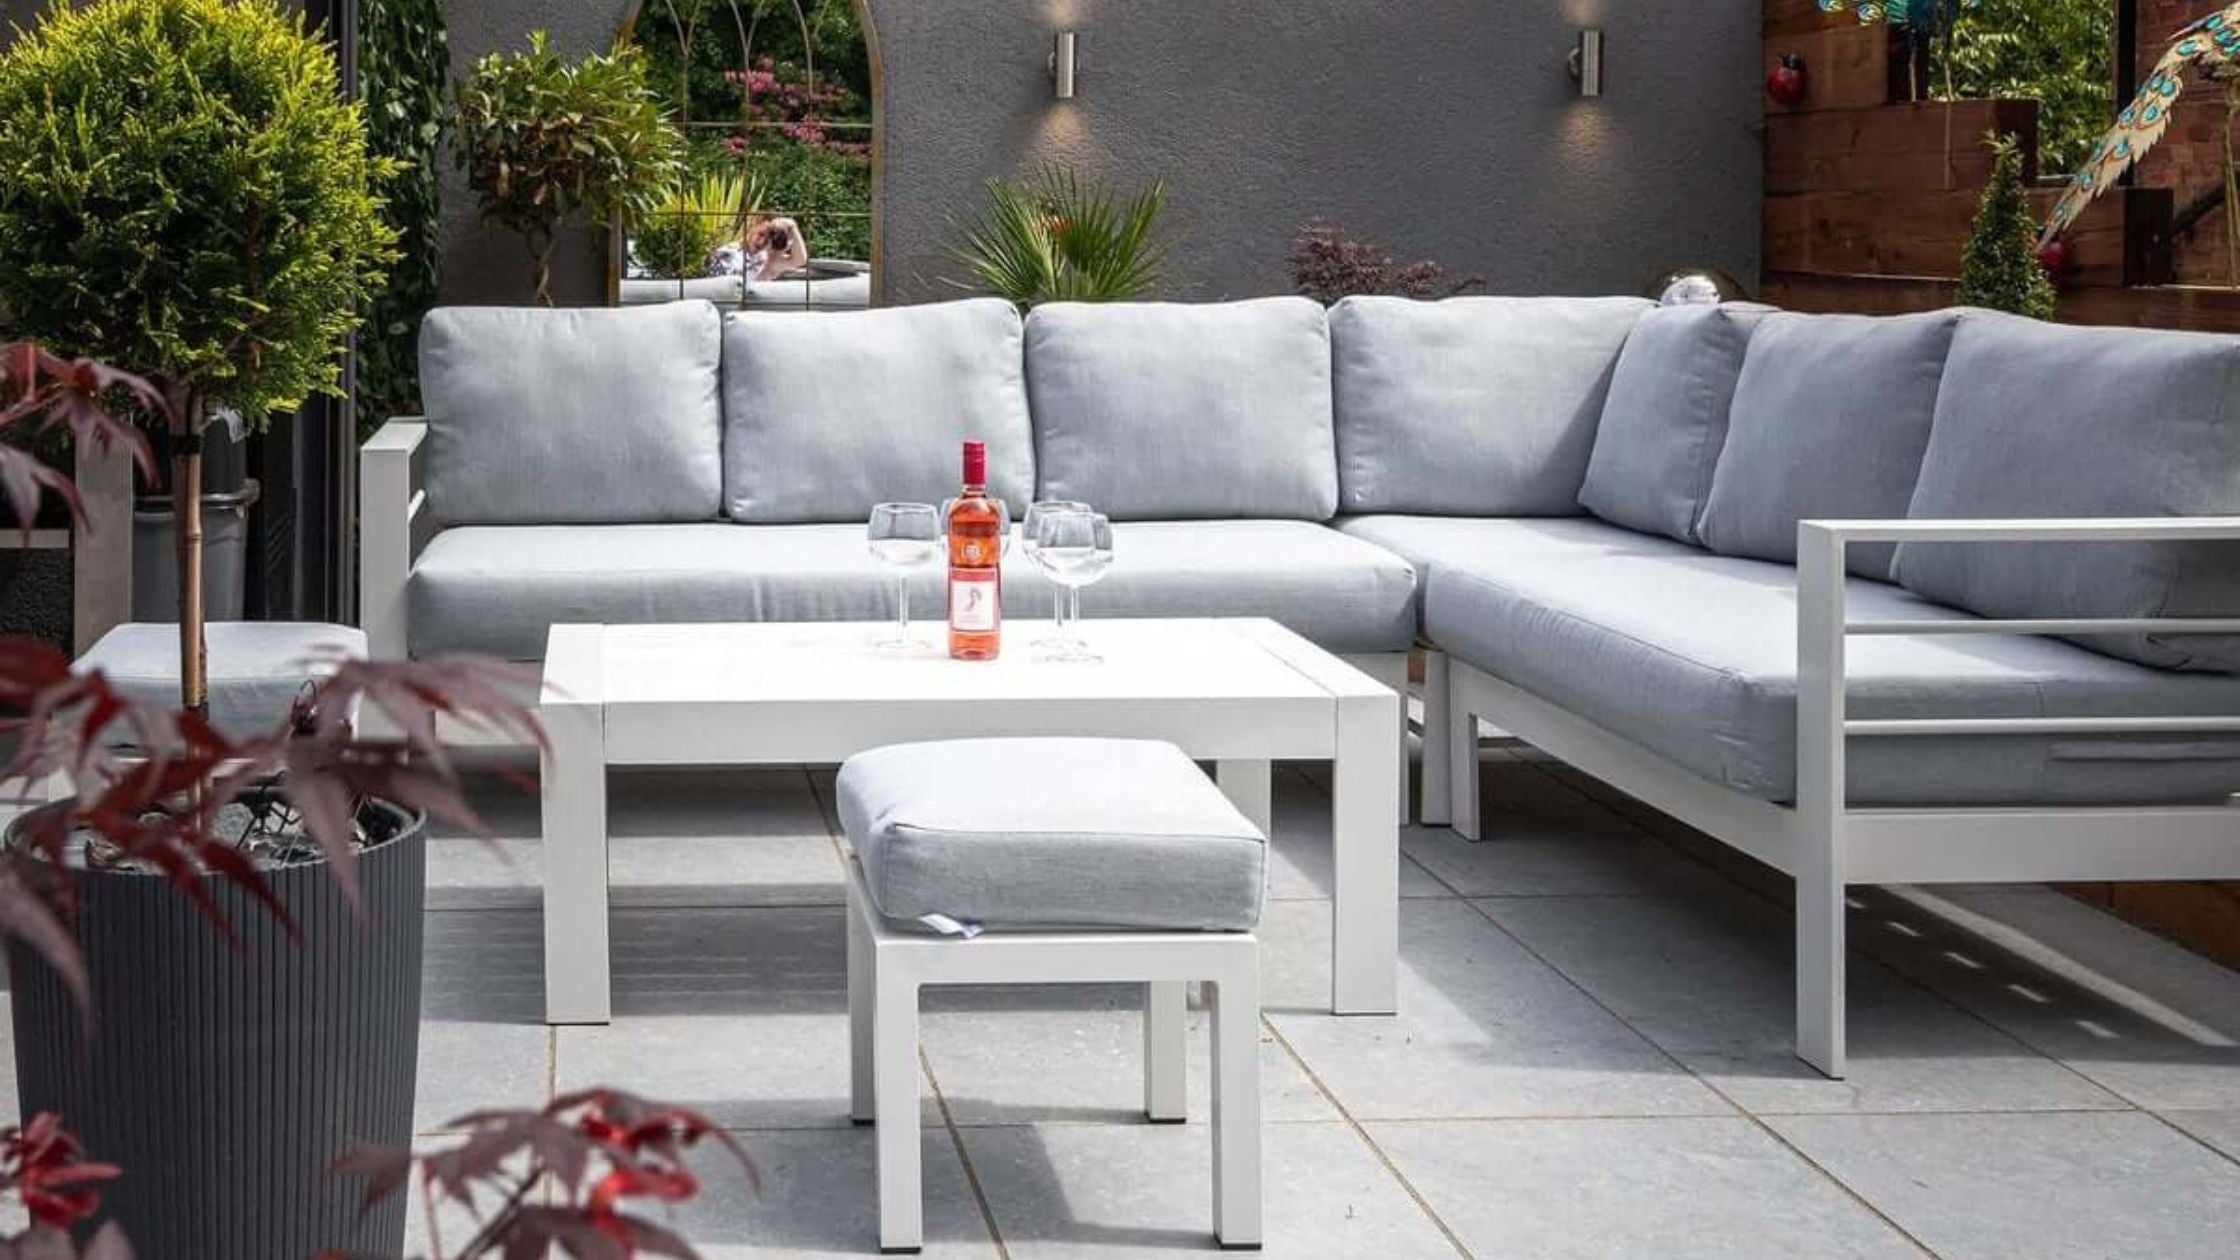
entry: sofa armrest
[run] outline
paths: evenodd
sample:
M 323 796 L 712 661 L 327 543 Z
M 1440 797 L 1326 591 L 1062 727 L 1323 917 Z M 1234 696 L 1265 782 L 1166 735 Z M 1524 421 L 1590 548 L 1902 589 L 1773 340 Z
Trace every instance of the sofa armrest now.
M 426 495 L 416 484 L 416 463 L 426 437 L 427 423 L 418 417 L 392 418 L 361 447 L 359 472 L 360 624 L 368 636 L 370 656 L 377 660 L 402 660 L 407 656 L 406 586 L 416 549 L 416 525 L 422 515 Z
M 1849 738 L 1938 735 L 2109 734 L 2240 732 L 2240 715 L 2209 715 L 1855 720 L 1845 716 L 1846 642 L 1854 636 L 2016 634 L 2062 635 L 2127 633 L 2172 635 L 2240 633 L 2240 618 L 2095 617 L 1852 621 L 1845 606 L 1846 548 L 1852 542 L 1969 542 L 1974 543 L 2240 540 L 2240 517 L 1904 520 L 1806 520 L 1798 524 L 1798 801 L 1801 808 L 1843 809 L 1845 748 Z

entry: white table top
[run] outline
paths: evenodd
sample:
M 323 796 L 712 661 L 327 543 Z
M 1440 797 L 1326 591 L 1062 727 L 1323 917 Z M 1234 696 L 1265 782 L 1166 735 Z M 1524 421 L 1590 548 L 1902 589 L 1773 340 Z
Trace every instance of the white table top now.
M 913 652 L 874 647 L 892 623 L 790 623 L 556 626 L 546 662 L 547 702 L 639 706 L 927 701 L 986 702 L 995 701 L 1322 700 L 1376 686 L 1373 680 L 1274 622 L 1261 619 L 1115 619 L 1084 622 L 1083 632 L 1102 662 L 1052 662 L 1030 644 L 1048 630 L 1047 622 L 1006 621 L 1003 655 L 994 661 L 957 661 L 945 655 L 945 628 L 939 621 L 912 625 L 923 646 Z

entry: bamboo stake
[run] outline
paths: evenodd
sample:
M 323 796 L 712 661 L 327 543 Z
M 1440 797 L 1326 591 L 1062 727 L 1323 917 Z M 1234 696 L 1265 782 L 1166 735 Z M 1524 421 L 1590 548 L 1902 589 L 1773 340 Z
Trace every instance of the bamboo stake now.
M 201 505 L 203 415 L 200 398 L 190 393 L 174 435 L 176 443 L 173 463 L 175 530 L 178 553 L 181 707 L 198 717 L 207 719 L 208 707 L 203 576 L 203 527 Z

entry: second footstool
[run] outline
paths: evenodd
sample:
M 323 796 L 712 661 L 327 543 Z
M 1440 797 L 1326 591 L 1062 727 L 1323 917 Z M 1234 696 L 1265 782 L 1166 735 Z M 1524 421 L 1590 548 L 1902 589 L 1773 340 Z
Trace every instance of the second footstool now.
M 1223 1247 L 1252 1248 L 1261 1244 L 1257 940 L 1267 861 L 1267 840 L 1176 746 L 1155 741 L 1040 738 L 968 740 L 890 746 L 858 755 L 841 767 L 837 782 L 838 813 L 856 855 L 850 870 L 848 960 L 854 1118 L 876 1123 L 881 1249 L 912 1252 L 922 1246 L 918 993 L 926 985 L 1138 982 L 1146 987 L 1146 1101 L 1153 1119 L 1181 1119 L 1184 985 L 1205 981 L 1212 1029 L 1213 1228 Z

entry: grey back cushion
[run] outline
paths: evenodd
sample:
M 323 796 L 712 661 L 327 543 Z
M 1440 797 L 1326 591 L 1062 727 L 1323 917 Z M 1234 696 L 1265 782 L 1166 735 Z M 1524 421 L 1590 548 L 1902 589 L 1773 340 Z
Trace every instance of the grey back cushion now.
M 1579 496 L 1580 505 L 1607 522 L 1692 543 L 1699 541 L 1696 525 L 1708 497 L 1714 469 L 1726 437 L 1729 412 L 1752 329 L 1769 308 L 1740 304 L 1664 306 L 1644 314 L 1629 335 L 1615 368 Z
M 1764 316 L 1751 336 L 1729 414 L 1727 433 L 1697 529 L 1703 544 L 1718 553 L 1794 563 L 1796 526 L 1800 519 L 1894 519 L 1906 516 L 1920 469 L 1957 313 L 1946 311 L 1894 317 L 1777 313 Z M 1849 549 L 1850 571 L 1888 581 L 1893 547 L 1872 544 Z
M 859 522 L 879 501 L 939 502 L 959 486 L 961 440 L 977 437 L 989 446 L 989 491 L 1023 512 L 1034 485 L 1034 462 L 1021 359 L 1021 321 L 1015 307 L 1001 299 L 982 299 L 854 312 L 737 313 L 726 318 L 723 334 L 724 429 L 723 456 L 726 512 L 736 520 L 757 523 Z
M 1266 518 L 1326 520 L 1336 514 L 1337 486 L 1331 415 L 1329 339 L 1323 309 L 1305 298 L 1282 297 L 1207 305 L 1154 303 L 1048 304 L 1035 309 L 1026 320 L 1026 371 L 1043 497 L 1083 500 L 1116 519 Z
M 429 428 L 428 505 L 442 524 L 630 523 L 710 519 L 721 506 L 720 326 L 716 309 L 704 300 L 661 305 L 619 309 L 476 307 L 439 307 L 424 318 L 419 347 L 423 401 Z
M 1908 515 L 1922 519 L 2240 515 L 2240 338 L 2136 329 L 2066 327 L 1982 311 L 1968 311 L 1956 334 L 1924 466 Z M 1989 617 L 2240 617 L 2240 543 L 2089 543 L 1905 544 L 1898 551 L 1897 578 L 1915 593 Z M 2199 669 L 2240 669 L 2240 641 L 2230 637 L 2129 635 L 2080 638 L 2086 647 L 2149 665 Z
M 1473 515 L 1573 515 L 1614 367 L 1631 328 L 1653 305 L 1644 299 L 1467 297 L 1430 302 L 1388 297 L 1351 297 L 1331 308 L 1340 486 L 1345 511 Z

